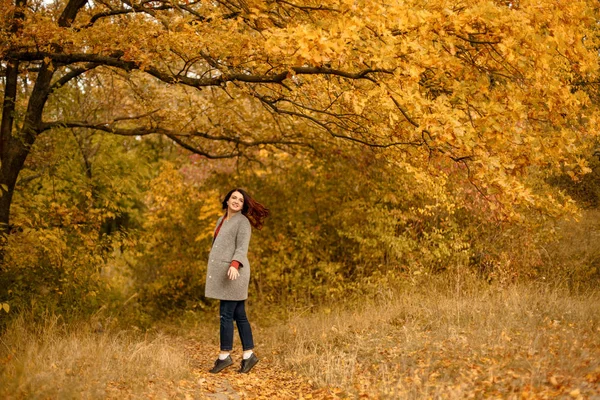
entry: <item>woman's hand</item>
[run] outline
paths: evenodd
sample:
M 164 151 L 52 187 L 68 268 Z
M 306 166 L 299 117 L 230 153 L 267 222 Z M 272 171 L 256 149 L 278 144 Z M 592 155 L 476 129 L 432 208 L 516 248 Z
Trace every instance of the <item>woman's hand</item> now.
M 234 280 L 238 278 L 240 274 L 239 275 L 239 271 L 235 268 L 236 267 L 230 266 L 228 270 L 227 275 L 230 280 Z

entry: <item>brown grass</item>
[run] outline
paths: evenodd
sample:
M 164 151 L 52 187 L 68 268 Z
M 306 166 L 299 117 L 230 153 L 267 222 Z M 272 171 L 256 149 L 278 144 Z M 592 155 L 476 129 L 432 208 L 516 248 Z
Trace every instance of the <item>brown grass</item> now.
M 258 304 L 248 307 L 254 325 L 258 353 L 262 360 L 254 374 L 239 380 L 234 372 L 224 377 L 206 373 L 217 350 L 217 322 L 191 318 L 178 326 L 166 324 L 161 332 L 144 334 L 128 331 L 96 332 L 92 323 L 65 326 L 58 317 L 48 315 L 42 325 L 30 323 L 25 317 L 18 317 L 0 339 L 0 398 L 64 399 L 145 398 L 207 398 L 224 383 L 213 379 L 225 379 L 244 396 L 255 397 L 269 389 L 273 393 L 281 393 L 283 376 L 291 369 L 325 391 L 310 389 L 293 380 L 295 386 L 315 397 L 422 399 L 427 398 L 593 398 L 600 395 L 600 292 L 574 295 L 565 290 L 533 285 L 487 286 L 458 274 L 440 281 L 418 286 L 407 285 L 395 292 L 382 290 L 377 297 L 355 305 L 343 304 L 304 312 L 298 311 L 279 323 Z M 196 345 L 190 358 L 190 340 Z M 201 366 L 194 366 L 192 360 L 200 362 Z
M 6 333 L 0 339 L 0 399 L 78 399 L 82 398 L 97 399 L 120 397 L 136 398 L 142 394 L 146 397 L 152 395 L 167 399 L 174 387 L 165 386 L 163 382 L 174 382 L 188 376 L 190 369 L 183 347 L 177 340 L 158 334 L 144 336 L 138 333 L 122 331 L 118 332 L 96 332 L 95 324 L 85 323 L 66 327 L 58 316 L 47 316 L 41 326 L 27 322 L 22 316 L 13 321 Z M 160 381 L 160 385 L 153 384 Z
M 309 315 L 298 314 L 289 318 L 286 324 L 271 329 L 272 334 L 263 336 L 267 348 L 277 355 L 277 361 L 311 378 L 316 385 L 341 388 L 347 397 L 400 398 L 501 398 L 569 396 L 574 398 L 600 396 L 600 296 L 598 292 L 580 296 L 571 295 L 564 291 L 535 286 L 483 287 L 475 283 L 464 286 L 458 278 L 441 284 L 407 288 L 388 298 L 372 300 L 355 309 L 343 307 Z

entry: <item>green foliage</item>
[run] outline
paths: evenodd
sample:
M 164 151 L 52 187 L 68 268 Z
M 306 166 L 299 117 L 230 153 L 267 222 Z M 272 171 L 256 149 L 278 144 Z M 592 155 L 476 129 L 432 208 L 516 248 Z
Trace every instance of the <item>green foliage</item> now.
M 103 135 L 89 135 L 75 131 L 57 131 L 52 141 L 39 140 L 35 145 L 19 183 L 19 189 L 13 203 L 11 232 L 5 239 L 4 256 L 0 278 L 0 299 L 18 310 L 27 309 L 40 310 L 51 309 L 59 313 L 83 313 L 95 311 L 104 303 L 111 288 L 106 276 L 110 274 L 110 260 L 134 239 L 122 230 L 126 226 L 134 226 L 139 223 L 140 202 L 137 198 L 145 167 L 143 154 L 128 151 L 127 143 L 114 137 Z

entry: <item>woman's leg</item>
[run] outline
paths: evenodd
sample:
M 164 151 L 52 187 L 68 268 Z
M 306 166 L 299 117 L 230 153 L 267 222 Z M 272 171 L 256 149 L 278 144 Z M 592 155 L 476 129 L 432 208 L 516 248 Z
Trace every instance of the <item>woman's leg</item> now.
M 218 358 L 215 362 L 214 367 L 208 371 L 212 373 L 217 373 L 233 364 L 232 360 L 229 353 L 232 349 L 233 341 L 233 318 L 236 302 L 226 301 L 220 301 L 220 347 L 221 351 Z
M 254 345 L 251 327 L 246 315 L 245 308 L 245 301 L 238 301 L 235 309 L 234 314 L 243 349 L 243 357 L 240 368 L 238 372 L 243 373 L 249 373 L 258 362 L 259 360 L 253 352 Z
M 245 308 L 245 301 L 238 301 L 235 307 L 234 311 L 233 318 L 236 322 L 240 338 L 242 345 L 244 351 L 251 350 L 254 348 L 253 336 L 251 327 L 246 315 Z
M 220 300 L 220 350 L 223 352 L 228 352 L 232 350 L 233 346 L 233 321 L 236 308 L 238 302 L 234 301 Z

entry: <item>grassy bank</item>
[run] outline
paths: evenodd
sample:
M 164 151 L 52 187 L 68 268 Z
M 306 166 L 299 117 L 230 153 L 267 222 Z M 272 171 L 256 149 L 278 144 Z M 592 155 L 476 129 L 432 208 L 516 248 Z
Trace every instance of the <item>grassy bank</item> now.
M 564 291 L 534 286 L 491 287 L 455 285 L 456 290 L 447 282 L 442 285 L 407 289 L 389 298 L 366 302 L 360 308 L 348 309 L 342 306 L 325 313 L 292 316 L 286 324 L 274 328 L 271 334 L 263 333 L 268 348 L 276 354 L 279 362 L 310 377 L 316 385 L 340 387 L 350 398 L 364 395 L 377 398 L 478 398 L 487 397 L 506 398 L 567 396 L 574 398 L 600 396 L 600 298 L 598 291 L 582 295 L 572 295 Z

